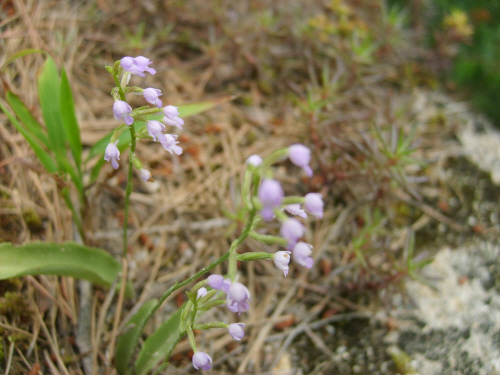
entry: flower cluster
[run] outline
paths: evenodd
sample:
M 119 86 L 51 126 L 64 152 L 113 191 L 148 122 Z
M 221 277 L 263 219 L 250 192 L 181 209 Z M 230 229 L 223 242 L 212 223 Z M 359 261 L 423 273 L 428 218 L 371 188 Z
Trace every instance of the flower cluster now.
M 137 119 L 147 123 L 146 129 L 140 129 L 138 135 L 142 138 L 150 136 L 155 142 L 159 142 L 165 150 L 172 154 L 178 155 L 182 154 L 182 148 L 178 146 L 177 135 L 166 133 L 166 126 L 174 126 L 182 130 L 184 122 L 179 116 L 180 114 L 177 107 L 170 105 L 163 107 L 163 101 L 158 98 L 162 95 L 161 90 L 154 88 L 148 88 L 144 89 L 137 87 L 127 87 L 130 77 L 133 74 L 145 77 L 146 72 L 154 75 L 156 70 L 148 66 L 153 63 L 149 59 L 143 56 L 132 57 L 128 56 L 116 62 L 114 66 L 108 69 L 115 77 L 117 81 L 121 82 L 120 86 L 113 89 L 113 96 L 115 100 L 113 106 L 113 111 L 115 119 L 123 121 L 128 126 L 132 126 Z M 113 133 L 111 140 L 105 151 L 104 157 L 105 161 L 110 161 L 114 170 L 119 168 L 120 152 L 118 146 L 118 138 L 125 129 L 119 126 Z M 130 92 L 142 95 L 147 102 L 156 107 L 144 109 L 144 107 L 135 110 L 124 100 L 125 94 Z M 145 181 L 153 181 L 150 172 L 146 169 L 142 167 L 142 163 L 133 155 L 131 155 L 131 160 L 133 164 L 140 172 L 141 179 Z M 161 112 L 164 116 L 160 121 L 147 119 L 146 115 L 156 113 Z M 120 81 L 119 74 L 123 74 Z
M 300 265 L 309 268 L 313 266 L 313 261 L 310 255 L 312 251 L 312 245 L 298 241 L 304 236 L 306 229 L 304 225 L 297 217 L 306 218 L 309 214 L 319 219 L 323 217 L 323 209 L 324 205 L 322 195 L 318 193 L 309 193 L 302 197 L 292 197 L 288 200 L 294 203 L 285 204 L 286 200 L 283 189 L 277 180 L 270 178 L 264 178 L 258 189 L 257 196 L 261 205 L 260 214 L 265 221 L 270 221 L 276 218 L 281 222 L 281 228 L 280 232 L 281 236 L 286 242 L 286 251 L 279 251 L 275 254 L 273 259 L 276 266 L 283 271 L 286 277 L 288 273 L 288 266 L 291 257 Z M 292 163 L 301 168 L 310 176 L 312 175 L 312 170 L 309 165 L 311 152 L 307 147 L 301 144 L 294 144 L 288 148 L 286 154 Z M 251 160 L 255 160 L 256 155 L 252 155 L 246 162 L 255 165 Z M 288 213 L 294 217 L 289 217 L 283 213 L 283 209 Z
M 295 144 L 286 149 L 278 150 L 265 159 L 257 155 L 250 156 L 246 161 L 247 169 L 244 179 L 242 196 L 244 196 L 245 207 L 251 214 L 248 226 L 250 236 L 267 244 L 276 244 L 284 246 L 285 250 L 280 250 L 272 254 L 265 252 L 250 252 L 237 255 L 235 250 L 229 250 L 229 267 L 228 278 L 218 274 L 212 274 L 205 280 L 197 284 L 191 293 L 191 298 L 196 299 L 193 309 L 205 310 L 209 306 L 225 305 L 229 311 L 240 314 L 250 309 L 251 293 L 245 285 L 237 281 L 236 274 L 236 260 L 249 261 L 261 259 L 272 259 L 276 267 L 283 272 L 285 277 L 289 274 L 289 265 L 292 258 L 299 265 L 309 269 L 313 267 L 312 245 L 299 240 L 305 235 L 306 227 L 301 221 L 311 215 L 319 219 L 323 217 L 323 200 L 321 194 L 312 192 L 302 197 L 285 197 L 284 190 L 278 180 L 272 178 L 272 172 L 266 169 L 275 162 L 287 157 L 293 164 L 303 169 L 306 174 L 311 176 L 312 170 L 309 165 L 311 151 L 302 144 Z M 233 339 L 239 341 L 243 339 L 245 334 L 243 323 L 234 323 L 229 325 L 222 322 L 214 322 L 203 325 L 197 325 L 192 322 L 191 328 L 187 327 L 191 345 L 196 353 L 193 357 L 193 366 L 198 369 L 211 369 L 211 357 L 206 353 L 198 352 L 190 329 L 227 328 L 230 335 Z M 267 223 L 277 218 L 281 223 L 280 236 L 262 234 L 255 232 L 253 222 L 260 222 L 259 216 Z M 189 318 L 190 304 L 185 310 L 184 315 Z M 207 291 L 206 286 L 212 289 Z M 223 298 L 217 297 L 223 294 Z

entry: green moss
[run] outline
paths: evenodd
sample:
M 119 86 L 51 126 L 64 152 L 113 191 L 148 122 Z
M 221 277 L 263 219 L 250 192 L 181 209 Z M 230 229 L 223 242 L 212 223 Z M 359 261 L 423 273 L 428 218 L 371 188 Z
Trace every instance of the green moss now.
M 39 215 L 33 210 L 25 210 L 23 213 L 23 219 L 26 224 L 31 231 L 39 231 L 43 229 L 42 221 Z

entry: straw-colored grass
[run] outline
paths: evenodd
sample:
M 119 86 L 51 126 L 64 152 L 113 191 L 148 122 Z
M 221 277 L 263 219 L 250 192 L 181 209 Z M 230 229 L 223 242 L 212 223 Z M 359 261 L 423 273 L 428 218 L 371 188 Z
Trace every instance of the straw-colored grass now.
M 153 60 L 157 75 L 133 79 L 135 85 L 160 88 L 164 104 L 181 104 L 234 95 L 238 98 L 205 113 L 185 119 L 185 129 L 179 137 L 184 154 L 173 158 L 152 142 L 139 142 L 137 155 L 151 170 L 156 182 L 144 184 L 136 174 L 130 218 L 129 278 L 138 294 L 134 300 L 125 300 L 122 323 L 146 300 L 158 296 L 176 280 L 185 279 L 224 252 L 241 227 L 225 216 L 225 211 L 235 213 L 241 203 L 237 193 L 246 158 L 255 153 L 265 156 L 274 150 L 300 141 L 313 149 L 314 178 L 307 179 L 296 168 L 284 162 L 275 170 L 288 195 L 319 191 L 325 198 L 326 210 L 324 220 L 309 220 L 306 240 L 314 246 L 315 267 L 310 271 L 293 265 L 287 279 L 269 261 L 241 264 L 241 277 L 254 295 L 250 311 L 239 318 L 219 308 L 202 316 L 206 320 L 243 321 L 247 326 L 245 340 L 235 345 L 223 329 L 199 333 L 200 346 L 214 357 L 214 373 L 295 374 L 298 368 L 313 368 L 330 357 L 333 349 L 326 346 L 324 327 L 339 321 L 369 316 L 377 304 L 390 308 L 390 296 L 399 289 L 406 274 L 403 260 L 409 226 L 417 236 L 443 222 L 455 233 L 469 231 L 463 222 L 456 222 L 434 204 L 451 196 L 438 164 L 446 158 L 445 144 L 452 141 L 454 123 L 447 116 L 446 102 L 438 105 L 419 90 L 430 78 L 413 59 L 425 57 L 408 29 L 393 29 L 384 22 L 385 7 L 374 1 L 323 2 L 303 0 L 283 1 L 118 1 L 101 0 L 84 2 L 4 0 L 0 17 L 0 63 L 19 50 L 39 47 L 52 55 L 69 73 L 85 146 L 90 146 L 119 124 L 112 116 L 111 79 L 104 66 L 126 55 L 145 55 Z M 0 334 L 4 357 L 0 362 L 12 374 L 36 374 L 38 368 L 45 374 L 113 374 L 109 344 L 116 339 L 112 321 L 117 304 L 117 291 L 85 286 L 74 279 L 40 276 L 0 282 L 1 291 L 16 292 L 28 307 L 24 310 L 13 308 L 0 317 Z M 27 143 L 0 113 L 0 240 L 21 244 L 32 240 L 61 241 L 74 239 L 70 213 L 58 195 L 56 180 L 44 172 Z M 125 165 L 116 172 L 107 164 L 97 182 L 89 190 L 93 218 L 85 228 L 90 245 L 100 246 L 118 257 L 121 251 Z M 13 62 L 1 72 L 0 101 L 8 89 L 16 92 L 40 119 L 35 79 L 44 57 L 29 55 Z M 412 124 L 417 127 L 415 138 L 420 144 L 412 156 L 430 166 L 404 165 L 402 178 L 383 154 L 373 128 L 378 128 L 389 141 L 399 130 L 408 135 Z M 168 375 L 190 372 L 190 346 L 183 340 L 174 352 Z M 295 339 L 305 334 L 324 356 L 304 367 Z M 151 333 L 185 298 L 183 288 L 170 297 L 145 331 Z M 377 230 L 363 234 L 365 267 L 360 266 L 353 243 L 377 211 L 384 217 Z M 374 51 L 366 56 L 353 52 L 353 45 L 367 34 L 373 39 Z M 250 239 L 243 245 L 243 251 L 277 251 Z M 325 104 L 318 109 L 307 109 L 307 94 Z M 26 211 L 38 217 L 42 223 L 34 229 L 26 219 Z M 87 324 L 91 332 L 86 339 L 79 329 Z M 215 271 L 222 274 L 226 269 L 220 266 Z

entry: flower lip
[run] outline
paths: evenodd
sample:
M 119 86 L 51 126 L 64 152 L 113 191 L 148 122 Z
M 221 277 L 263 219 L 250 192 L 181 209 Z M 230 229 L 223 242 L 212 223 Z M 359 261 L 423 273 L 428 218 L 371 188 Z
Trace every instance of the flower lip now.
M 285 205 L 285 210 L 289 213 L 295 216 L 298 216 L 303 218 L 307 218 L 307 213 L 306 215 L 305 211 L 300 208 L 300 203 L 296 203 L 298 204 L 290 204 L 286 206 Z

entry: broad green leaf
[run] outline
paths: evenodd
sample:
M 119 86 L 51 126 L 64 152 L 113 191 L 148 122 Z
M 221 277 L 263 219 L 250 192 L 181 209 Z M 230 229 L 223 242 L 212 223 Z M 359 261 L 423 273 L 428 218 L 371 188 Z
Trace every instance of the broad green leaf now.
M 40 53 L 44 53 L 44 51 L 36 49 L 26 49 L 18 52 L 14 54 L 4 62 L 4 64 L 0 67 L 0 71 L 2 70 L 15 60 L 21 57 L 31 54 Z
M 64 68 L 63 67 L 61 74 L 60 108 L 60 112 L 61 118 L 67 139 L 78 170 L 79 172 L 81 169 L 81 161 L 82 145 L 81 141 L 80 130 L 76 116 L 73 97 L 69 81 Z
M 46 274 L 72 277 L 85 279 L 99 285 L 110 286 L 121 270 L 121 264 L 104 250 L 85 246 L 72 242 L 67 242 L 62 244 L 38 242 L 35 242 L 20 246 L 15 246 L 10 243 L 0 243 L 0 279 L 4 279 L 21 276 Z
M 160 361 L 164 360 L 166 355 L 171 352 L 173 346 L 177 341 L 180 334 L 179 327 L 182 309 L 180 308 L 170 316 L 168 320 L 163 323 L 151 336 L 149 336 L 142 347 L 135 365 L 136 374 L 140 375 L 147 374 Z
M 66 150 L 65 143 L 66 139 L 60 113 L 60 81 L 57 68 L 53 59 L 49 56 L 38 74 L 38 92 L 44 120 L 56 159 L 62 170 L 61 159 L 66 158 Z
M 8 91 L 6 96 L 9 104 L 17 116 L 20 120 L 25 126 L 28 131 L 42 143 L 44 144 L 47 149 L 50 149 L 51 145 L 48 137 L 45 131 L 41 125 L 35 118 L 19 97 L 12 92 Z
M 196 103 L 187 104 L 178 106 L 180 117 L 187 117 L 204 112 L 216 106 L 233 99 L 235 97 L 226 97 L 224 98 Z M 112 132 L 111 132 L 97 142 L 91 149 L 87 158 L 87 161 L 97 155 L 103 154 L 112 136 Z M 118 148 L 119 148 L 121 152 L 120 145 L 125 144 L 125 150 L 130 142 L 130 133 L 126 131 L 120 136 Z M 137 131 L 144 127 L 146 123 L 137 121 L 134 123 L 136 131 Z M 160 120 L 163 116 L 163 114 L 159 114 L 146 116 L 151 120 Z
M 20 132 L 30 145 L 41 162 L 49 173 L 54 173 L 58 171 L 57 165 L 54 160 L 43 148 L 31 134 L 20 124 L 12 113 L 0 102 L 0 109 L 4 112 L 15 127 Z
M 125 327 L 125 332 L 118 338 L 115 356 L 116 369 L 120 375 L 125 375 L 131 373 L 132 367 L 130 364 L 134 350 L 137 346 L 140 335 L 140 328 L 149 314 L 153 309 L 157 303 L 157 299 L 152 299 L 144 304 L 129 321 Z

